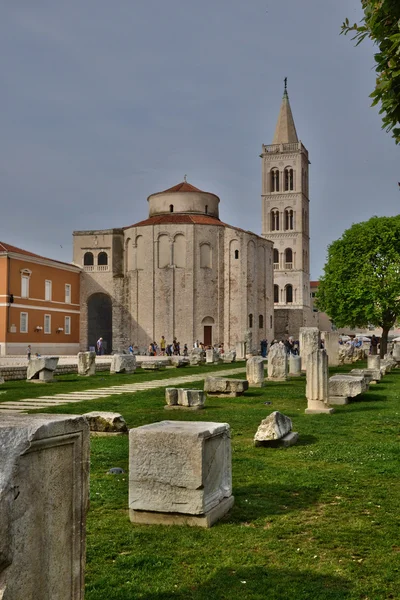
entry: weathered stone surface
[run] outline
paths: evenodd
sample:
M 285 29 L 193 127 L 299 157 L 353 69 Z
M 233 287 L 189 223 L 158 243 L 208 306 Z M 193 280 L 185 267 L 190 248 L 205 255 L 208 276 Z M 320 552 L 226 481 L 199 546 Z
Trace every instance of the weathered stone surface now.
M 0 427 L 0 597 L 4 600 L 84 600 L 85 526 L 88 503 L 89 451 L 89 427 L 84 417 L 72 415 L 2 415 Z
M 235 397 L 240 396 L 248 389 L 249 385 L 247 380 L 233 379 L 224 378 L 216 377 L 207 377 L 205 380 L 204 390 L 208 395 L 221 396 L 221 397 L 226 396 Z
M 0 376 L 0 385 L 5 383 L 5 382 L 4 378 Z
M 124 418 L 119 413 L 94 411 L 88 413 L 82 414 L 88 421 L 91 432 L 112 433 L 128 433 L 128 428 Z
M 164 370 L 165 366 L 164 362 L 158 361 L 150 361 L 146 360 L 148 361 L 143 361 L 141 364 L 141 368 L 144 370 L 156 371 L 157 370 Z
M 31 358 L 28 363 L 27 372 L 27 380 L 37 382 L 44 382 L 44 383 L 53 381 L 54 372 L 57 366 L 59 358 L 57 357 L 44 357 L 42 358 Z
M 257 441 L 279 440 L 292 430 L 292 423 L 291 419 L 278 411 L 274 411 L 265 419 L 261 423 L 255 435 L 254 440 Z
M 190 360 L 188 357 L 178 356 L 172 356 L 171 355 L 170 360 L 171 365 L 177 368 L 180 368 L 185 367 L 190 364 Z
M 347 364 L 352 364 L 353 362 L 354 352 L 354 348 L 352 345 L 348 344 L 343 344 L 339 349 L 339 363 L 340 365 Z
M 78 352 L 78 374 L 82 376 L 91 376 L 95 375 L 96 370 L 95 363 L 96 353 L 91 351 L 92 352 Z
M 396 367 L 397 366 L 397 362 L 390 353 L 389 353 L 385 355 L 384 359 L 383 359 L 386 364 L 390 365 L 392 369 Z
M 114 374 L 119 373 L 125 373 L 127 374 L 135 372 L 137 367 L 136 362 L 136 356 L 128 354 L 114 354 L 112 358 L 110 369 L 110 373 Z
M 247 329 L 245 332 L 244 336 L 245 348 L 245 358 L 250 357 L 253 353 L 253 333 L 251 329 Z
M 157 522 L 166 524 L 187 522 L 185 518 L 175 520 L 171 518 L 171 512 L 184 515 L 195 525 L 209 526 L 205 517 L 223 503 L 225 513 L 230 508 L 232 495 L 231 450 L 229 425 L 225 423 L 163 421 L 130 430 L 130 448 L 129 501 L 130 517 L 133 522 L 152 523 Z M 200 517 L 203 522 L 192 521 L 189 517 Z
M 331 413 L 335 410 L 329 407 L 328 402 L 328 358 L 325 350 L 316 350 L 307 356 L 306 389 L 306 395 L 308 403 L 306 414 Z
M 248 381 L 250 387 L 264 387 L 265 385 L 264 363 L 264 359 L 261 357 L 251 357 L 247 360 L 246 367 L 246 377 Z
M 367 381 L 363 375 L 352 375 L 338 374 L 333 376 L 329 380 L 329 404 L 341 404 L 346 403 L 337 399 L 339 398 L 352 398 L 367 391 L 368 389 Z
M 191 352 L 189 356 L 190 365 L 193 366 L 197 366 L 205 363 L 205 351 L 199 348 L 194 348 Z
M 236 353 L 237 359 L 242 360 L 244 360 L 246 357 L 246 345 L 245 341 L 241 341 L 236 343 Z
M 166 388 L 165 393 L 165 398 L 167 405 L 165 408 L 179 408 L 177 409 L 185 408 L 200 409 L 204 407 L 205 401 L 205 393 L 201 390 L 193 390 L 181 388 Z
M 397 362 L 395 363 L 400 363 L 400 342 L 394 342 L 393 347 L 392 353 L 393 359 Z
M 234 350 L 230 350 L 222 355 L 222 359 L 224 363 L 232 363 L 236 362 L 236 351 Z
M 316 351 L 320 349 L 321 341 L 319 329 L 315 327 L 300 327 L 299 333 L 299 337 L 300 353 L 302 364 L 302 371 L 307 371 L 308 357 L 311 353 Z
M 351 375 L 362 375 L 365 377 L 367 384 L 375 383 L 381 380 L 382 375 L 381 377 L 380 368 L 379 370 L 373 369 L 352 369 L 350 372 Z
M 290 354 L 289 357 L 289 375 L 290 377 L 294 377 L 301 376 L 301 357 L 296 355 Z
M 324 343 L 324 348 L 328 355 L 328 362 L 329 366 L 335 367 L 339 365 L 339 334 L 336 332 L 322 332 Z
M 213 349 L 209 349 L 207 350 L 206 351 L 206 364 L 217 364 L 221 362 L 223 362 L 219 353 Z
M 276 343 L 272 345 L 269 351 L 268 356 L 268 379 L 273 380 L 287 380 L 288 364 L 288 357 L 286 349 L 283 344 Z
M 368 369 L 377 370 L 381 369 L 380 368 L 380 366 L 381 360 L 379 355 L 370 355 L 368 356 L 367 367 Z

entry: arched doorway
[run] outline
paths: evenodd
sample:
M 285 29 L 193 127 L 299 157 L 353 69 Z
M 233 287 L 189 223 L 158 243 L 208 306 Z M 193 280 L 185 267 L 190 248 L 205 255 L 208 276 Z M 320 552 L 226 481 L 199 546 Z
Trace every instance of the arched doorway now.
M 206 317 L 202 320 L 203 332 L 203 342 L 206 348 L 208 346 L 212 346 L 213 340 L 212 330 L 214 322 L 214 319 L 211 317 Z
M 110 354 L 112 351 L 112 302 L 110 296 L 103 293 L 97 293 L 90 296 L 87 302 L 88 318 L 88 347 L 95 347 L 97 341 L 101 336 L 103 339 L 103 346 L 105 354 Z

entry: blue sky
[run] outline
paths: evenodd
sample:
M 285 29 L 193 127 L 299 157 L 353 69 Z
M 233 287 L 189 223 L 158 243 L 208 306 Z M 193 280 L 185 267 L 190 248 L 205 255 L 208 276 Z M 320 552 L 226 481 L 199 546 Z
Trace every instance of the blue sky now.
M 327 245 L 353 223 L 378 215 L 397 215 L 400 196 L 397 183 L 400 179 L 399 151 L 389 135 L 382 131 L 377 109 L 371 108 L 368 96 L 374 85 L 373 48 L 369 42 L 355 49 L 349 37 L 338 35 L 345 16 L 354 21 L 361 17 L 360 0 L 301 0 L 204 0 L 200 3 L 189 0 L 70 0 L 64 2 L 20 0 L 2 5 L 0 27 L 0 69 L 3 86 L 0 98 L 0 181 L 1 199 L 0 240 L 67 262 L 72 259 L 72 230 L 126 226 L 147 217 L 147 196 L 181 182 L 186 173 L 191 184 L 221 196 L 221 218 L 226 222 L 261 233 L 261 166 L 259 157 L 262 143 L 271 143 L 282 96 L 284 76 L 288 77 L 289 94 L 298 134 L 310 153 L 311 278 L 319 278 L 325 261 Z

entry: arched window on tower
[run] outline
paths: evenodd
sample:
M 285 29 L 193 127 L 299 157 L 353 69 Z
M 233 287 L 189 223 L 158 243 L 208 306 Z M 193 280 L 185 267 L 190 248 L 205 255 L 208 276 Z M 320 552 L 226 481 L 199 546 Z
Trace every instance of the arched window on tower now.
M 249 314 L 248 319 L 248 325 L 250 329 L 253 327 L 253 314 Z
M 287 284 L 285 288 L 285 297 L 286 303 L 292 303 L 293 301 L 293 287 L 291 284 Z
M 279 268 L 279 253 L 278 249 L 274 248 L 273 253 L 274 266 L 274 270 L 278 270 Z
M 174 212 L 174 206 L 171 204 L 169 207 L 169 209 L 171 213 Z
M 285 208 L 285 230 L 293 230 L 294 228 L 294 214 L 292 209 L 287 208 L 286 210 Z
M 284 171 L 284 187 L 285 191 L 293 191 L 294 187 L 294 173 L 292 168 L 288 167 L 286 167 Z
M 105 252 L 100 252 L 97 258 L 97 264 L 100 266 L 107 266 L 108 264 L 108 254 Z
M 239 250 L 235 250 L 234 253 L 234 257 L 235 259 L 239 259 Z
M 279 171 L 277 168 L 273 168 L 270 173 L 271 179 L 271 192 L 279 192 L 280 188 L 279 183 Z
M 279 301 L 279 286 L 275 284 L 274 287 L 274 303 L 278 303 Z
M 270 215 L 271 213 L 271 231 L 279 231 L 280 226 L 279 221 L 279 210 L 277 209 L 272 209 Z
M 263 315 L 259 315 L 259 329 L 263 329 L 264 327 L 264 319 Z
M 285 251 L 285 269 L 289 269 L 288 270 L 293 268 L 293 254 L 292 249 L 288 248 L 286 248 Z
M 94 257 L 92 252 L 87 252 L 84 254 L 83 261 L 84 266 L 93 266 L 94 264 Z

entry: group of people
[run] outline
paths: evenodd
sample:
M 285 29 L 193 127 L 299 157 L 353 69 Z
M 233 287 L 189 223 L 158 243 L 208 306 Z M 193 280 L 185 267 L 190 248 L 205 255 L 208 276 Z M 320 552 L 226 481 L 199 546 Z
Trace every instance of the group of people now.
M 288 354 L 299 355 L 299 341 L 295 341 L 293 337 L 289 336 L 286 340 L 281 340 L 279 341 L 276 339 L 273 340 L 270 345 L 270 349 L 274 344 L 279 344 L 284 345 Z M 268 352 L 268 341 L 265 339 L 260 342 L 261 350 L 261 355 L 266 359 Z

